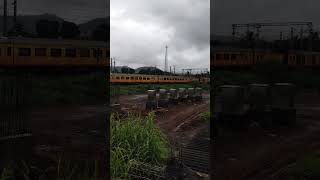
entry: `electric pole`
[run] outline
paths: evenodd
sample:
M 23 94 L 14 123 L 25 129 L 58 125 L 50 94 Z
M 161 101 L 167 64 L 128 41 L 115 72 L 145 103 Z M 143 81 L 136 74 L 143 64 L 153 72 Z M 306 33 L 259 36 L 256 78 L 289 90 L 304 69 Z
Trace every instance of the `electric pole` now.
M 7 34 L 7 0 L 4 0 L 4 1 L 3 9 L 4 7 L 3 15 L 3 19 L 4 17 L 3 22 L 3 36 L 5 36 L 6 38 Z
M 17 21 L 17 0 L 14 0 L 13 4 L 14 10 L 14 24 L 16 27 Z
M 166 48 L 165 46 L 166 49 L 165 54 L 165 72 L 169 71 L 168 70 L 168 66 L 167 55 L 167 51 L 168 47 L 166 44 Z
M 111 64 L 110 62 L 110 66 L 111 74 L 113 72 L 112 63 L 112 58 L 110 58 Z
M 116 61 L 114 56 L 113 60 L 114 64 L 113 68 L 114 66 L 114 72 L 116 72 L 116 64 L 115 60 Z

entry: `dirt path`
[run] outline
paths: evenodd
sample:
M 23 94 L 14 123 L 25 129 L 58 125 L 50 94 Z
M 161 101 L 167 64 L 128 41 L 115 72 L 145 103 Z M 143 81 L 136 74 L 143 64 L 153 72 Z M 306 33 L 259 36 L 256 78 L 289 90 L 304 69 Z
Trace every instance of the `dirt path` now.
M 156 122 L 159 127 L 168 138 L 172 144 L 180 143 L 182 137 L 184 142 L 185 141 L 192 139 L 198 132 L 206 126 L 199 117 L 199 115 L 203 112 L 209 111 L 210 107 L 210 94 L 206 92 L 203 95 L 203 100 L 200 102 L 190 103 L 192 102 L 184 103 L 180 103 L 177 105 L 171 105 L 167 108 L 163 108 L 156 112 Z M 145 113 L 145 106 L 147 98 L 147 95 L 125 95 L 120 97 L 120 103 L 123 108 L 127 108 L 132 110 L 141 111 Z
M 308 154 L 320 149 L 320 110 L 320 97 L 317 95 L 309 93 L 305 93 L 298 96 L 296 100 L 297 116 L 298 123 L 296 127 L 283 127 L 275 128 L 272 130 L 267 130 L 257 127 L 253 127 L 237 132 L 232 132 L 227 130 L 223 130 L 221 136 L 214 140 L 214 148 L 216 156 L 214 158 L 214 177 L 218 180 L 232 180 L 269 179 L 283 168 Z

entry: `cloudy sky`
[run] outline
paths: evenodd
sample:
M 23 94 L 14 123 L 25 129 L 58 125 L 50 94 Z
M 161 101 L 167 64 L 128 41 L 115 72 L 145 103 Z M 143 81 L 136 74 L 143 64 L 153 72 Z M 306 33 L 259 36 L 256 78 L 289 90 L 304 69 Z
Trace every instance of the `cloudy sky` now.
M 222 34 L 231 35 L 231 24 L 236 23 L 266 22 L 273 22 L 296 21 L 310 21 L 314 23 L 314 27 L 318 30 L 320 29 L 319 9 L 320 1 L 318 0 L 213 0 L 211 6 L 211 31 L 216 34 Z
M 176 66 L 176 70 L 184 68 L 209 68 L 209 63 L 210 49 L 209 45 L 210 27 L 210 0 L 118 0 L 111 0 L 110 5 L 110 10 L 111 40 L 110 44 L 111 48 L 111 57 L 116 57 L 116 65 L 127 65 L 134 68 L 142 66 L 155 66 L 164 70 L 165 45 L 168 45 L 168 66 Z
M 95 18 L 101 17 L 105 17 L 109 15 L 109 0 L 18 0 L 18 15 L 33 14 L 41 14 L 46 13 L 55 14 L 69 21 L 72 21 L 76 23 L 82 23 Z M 13 15 L 13 9 L 11 5 L 10 5 L 13 0 L 8 0 L 9 15 Z M 2 6 L 2 0 L 1 3 Z

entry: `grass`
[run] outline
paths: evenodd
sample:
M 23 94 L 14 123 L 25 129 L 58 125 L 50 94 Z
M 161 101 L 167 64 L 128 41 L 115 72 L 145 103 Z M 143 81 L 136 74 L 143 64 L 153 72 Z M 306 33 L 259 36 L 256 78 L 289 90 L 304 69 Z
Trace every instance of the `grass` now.
M 204 112 L 200 114 L 200 118 L 205 121 L 210 121 L 210 112 L 208 111 L 209 112 Z
M 236 71 L 218 70 L 214 72 L 215 82 L 215 87 L 225 84 L 246 85 L 252 83 L 268 83 L 287 82 L 296 84 L 300 89 L 309 88 L 320 88 L 320 84 L 318 83 L 320 80 L 320 71 L 313 71 L 307 68 L 302 68 L 294 70 L 288 70 L 287 67 L 271 65 L 266 64 L 262 68 L 262 64 L 250 70 Z
M 13 81 L 14 80 L 18 82 L 19 85 L 24 87 L 24 93 L 28 100 L 30 105 L 35 106 L 57 105 L 68 104 L 66 105 L 81 104 L 89 104 L 104 103 L 104 97 L 106 97 L 106 89 L 107 85 L 106 78 L 106 74 L 101 72 L 101 73 L 55 73 L 43 73 L 39 74 L 33 73 L 23 73 L 9 74 Z M 0 74 L 0 78 L 5 79 L 9 76 L 8 72 Z M 26 76 L 28 76 L 28 80 L 26 80 Z M 21 85 L 23 83 L 26 85 Z
M 301 180 L 299 179 L 308 180 L 315 180 L 320 179 L 320 154 L 316 154 L 307 157 L 295 163 L 295 164 L 288 168 L 288 169 L 286 172 L 286 176 L 291 178 L 293 180 Z
M 101 179 L 100 175 L 98 171 L 98 165 L 97 161 L 93 162 L 85 161 L 87 162 L 79 161 L 80 162 L 59 159 L 55 167 L 51 167 L 46 169 L 42 169 L 31 165 L 23 161 L 16 163 L 12 162 L 7 165 L 2 171 L 0 178 L 0 180 L 10 180 L 14 179 L 33 180 L 49 179 L 62 180 L 96 180 Z
M 191 88 L 192 86 L 192 84 L 163 84 L 159 85 L 155 84 L 141 84 L 139 85 L 115 85 L 111 86 L 111 95 L 124 95 L 141 94 L 145 94 L 147 90 L 154 89 L 154 90 L 165 89 L 169 89 L 174 88 L 172 89 L 185 88 Z
M 141 118 L 140 116 L 129 114 L 128 117 L 121 119 L 113 114 L 111 117 L 111 136 L 110 140 L 111 150 L 111 178 L 120 178 L 127 179 L 131 171 L 137 168 L 137 164 L 142 163 L 153 165 L 161 165 L 164 161 L 169 155 L 169 150 L 167 145 L 167 141 L 163 135 L 160 131 L 155 125 L 154 120 L 155 116 L 154 113 L 150 113 L 147 117 Z

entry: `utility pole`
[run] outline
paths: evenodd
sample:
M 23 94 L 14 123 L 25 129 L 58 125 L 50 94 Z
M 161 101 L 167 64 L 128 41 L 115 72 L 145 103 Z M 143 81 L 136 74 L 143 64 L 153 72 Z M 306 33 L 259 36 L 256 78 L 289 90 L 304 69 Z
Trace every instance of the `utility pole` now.
M 18 23 L 17 22 L 17 0 L 13 0 L 15 1 L 12 3 L 14 7 L 14 24 Z
M 175 74 L 175 65 L 174 67 L 174 76 Z
M 170 75 L 171 73 L 171 65 L 170 67 Z
M 3 15 L 3 19 L 4 17 L 3 22 L 3 36 L 5 36 L 6 38 L 7 34 L 7 0 L 4 0 L 4 1 L 3 9 L 4 7 Z
M 114 69 L 114 72 L 116 72 L 116 64 L 115 60 L 116 61 L 114 56 L 113 60 L 114 58 L 113 63 L 114 61 L 114 67 L 113 65 Z
M 112 58 L 110 58 L 110 66 L 111 74 L 113 72 L 112 69 Z
M 165 54 L 165 72 L 169 71 L 168 70 L 168 66 L 167 55 L 167 51 L 168 47 L 166 44 L 166 48 L 165 46 L 166 49 Z

